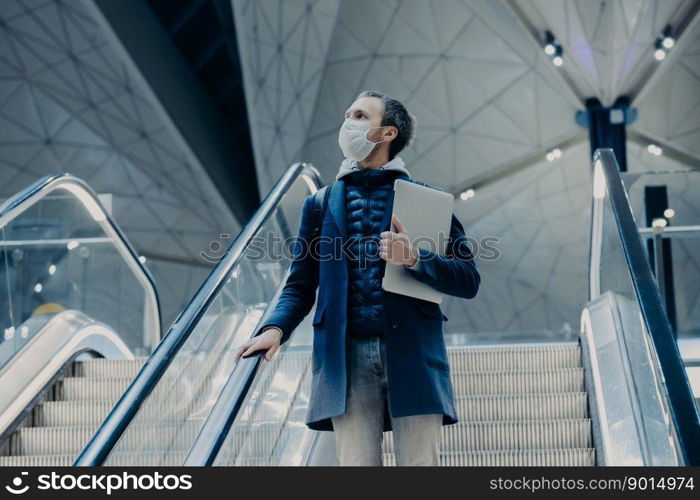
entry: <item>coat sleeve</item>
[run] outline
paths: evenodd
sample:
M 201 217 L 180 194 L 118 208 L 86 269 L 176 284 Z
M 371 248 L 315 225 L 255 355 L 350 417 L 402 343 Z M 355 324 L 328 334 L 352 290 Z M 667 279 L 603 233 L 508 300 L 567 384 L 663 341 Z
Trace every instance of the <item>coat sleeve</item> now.
M 254 335 L 259 335 L 265 329 L 274 325 L 282 331 L 281 343 L 287 342 L 292 333 L 310 311 L 315 302 L 318 283 L 318 259 L 312 256 L 309 247 L 311 242 L 313 227 L 312 215 L 313 211 L 313 195 L 309 195 L 304 202 L 301 214 L 298 234 L 292 249 L 292 261 L 289 273 L 278 301 L 273 311 L 266 321 L 260 325 Z
M 424 248 L 419 249 L 418 262 L 411 267 L 405 266 L 415 278 L 431 286 L 440 292 L 450 295 L 470 299 L 475 297 L 478 291 L 480 283 L 480 277 L 462 225 L 453 213 L 449 240 L 446 246 L 445 256 L 439 255 Z

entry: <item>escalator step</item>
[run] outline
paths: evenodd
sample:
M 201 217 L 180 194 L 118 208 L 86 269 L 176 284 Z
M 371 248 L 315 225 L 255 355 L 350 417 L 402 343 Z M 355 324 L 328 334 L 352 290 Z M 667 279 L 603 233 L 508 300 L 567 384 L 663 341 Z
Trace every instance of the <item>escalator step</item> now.
M 445 466 L 595 466 L 595 450 L 591 448 L 571 449 L 515 450 L 499 450 L 475 452 L 458 452 L 454 453 L 446 452 L 441 453 L 440 465 Z M 0 457 L 0 467 L 70 466 L 76 457 L 74 453 L 60 455 L 40 455 Z M 110 465 L 115 466 L 147 466 L 157 464 L 161 466 L 180 465 L 179 460 L 180 454 L 174 454 L 171 459 L 166 456 L 156 458 L 149 454 L 136 456 L 132 454 L 118 453 L 111 458 Z M 251 466 L 261 466 L 274 465 L 274 459 L 268 456 L 247 457 L 240 460 L 238 465 Z M 384 456 L 384 465 L 389 466 L 395 466 L 395 455 L 387 452 Z
M 46 426 L 50 427 L 96 425 L 101 424 L 118 400 L 115 398 L 111 400 L 91 401 L 50 401 L 42 403 L 35 408 L 34 413 L 36 426 Z M 138 422 L 150 421 L 171 423 L 182 421 L 184 417 L 182 412 L 178 413 L 166 412 L 162 406 L 151 404 L 144 404 L 139 412 L 138 417 Z
M 92 436 L 97 426 L 93 425 L 67 427 L 30 427 L 18 429 L 11 437 L 11 447 L 14 455 L 41 455 L 79 453 Z M 185 449 L 190 446 L 196 437 L 202 422 L 190 422 L 173 425 L 164 424 L 160 422 L 156 424 L 132 425 L 122 437 L 118 445 L 119 449 L 138 451 L 142 449 L 148 450 L 159 449 Z
M 97 359 L 74 362 L 74 373 L 76 377 L 113 378 L 134 378 L 139 371 L 143 366 L 148 358 L 144 357 L 140 357 L 133 360 L 119 360 Z
M 587 394 L 583 392 L 567 392 L 561 393 L 507 394 L 468 396 L 456 397 L 457 413 L 460 420 L 467 421 L 525 420 L 588 418 Z
M 98 378 L 68 377 L 57 381 L 56 388 L 57 399 L 61 400 L 78 401 L 111 401 L 119 398 L 131 382 L 133 378 Z
M 45 467 L 49 466 L 54 467 L 71 466 L 77 455 L 73 454 L 62 454 L 60 455 L 39 455 L 17 456 L 0 456 L 0 467 Z
M 587 418 L 587 396 L 585 392 L 575 393 L 513 394 L 485 395 L 462 397 L 456 398 L 459 420 L 520 420 L 566 418 Z M 101 423 L 116 403 L 116 398 L 111 400 L 97 401 L 51 401 L 39 404 L 35 410 L 36 425 L 53 427 L 68 426 L 97 425 Z M 145 405 L 139 417 L 141 419 L 148 417 L 143 412 L 151 413 L 154 421 L 163 421 L 162 411 L 155 405 Z M 172 420 L 178 420 L 179 416 L 173 416 Z
M 493 394 L 516 394 L 558 392 L 584 392 L 584 375 L 583 368 L 565 368 L 550 370 L 511 371 L 497 372 L 488 371 L 459 374 L 452 374 L 452 380 L 456 396 L 463 396 Z
M 580 392 L 584 390 L 583 383 L 583 368 L 564 368 L 556 370 L 534 370 L 528 371 L 494 372 L 489 371 L 460 374 L 453 374 L 452 378 L 456 395 L 461 396 L 484 394 L 555 392 Z M 59 400 L 112 400 L 120 397 L 133 378 L 111 378 L 67 377 L 57 383 L 58 395 Z
M 442 427 L 441 449 L 448 452 L 477 450 L 510 449 L 583 448 L 592 446 L 590 419 L 552 419 L 547 420 L 491 421 L 466 421 Z M 13 434 L 12 450 L 18 455 L 34 455 L 78 453 L 94 432 L 95 426 L 53 427 L 23 428 Z M 171 425 L 160 423 L 150 425 L 146 424 L 132 427 L 123 436 L 117 451 L 140 450 L 177 450 L 186 449 L 197 435 L 201 422 L 188 422 Z M 240 450 L 243 443 L 246 454 L 253 456 L 267 454 L 280 437 L 278 425 L 257 425 L 251 429 L 237 428 L 233 433 L 238 444 L 234 448 Z M 383 446 L 386 452 L 393 452 L 393 434 L 387 432 Z
M 501 421 L 479 422 L 465 421 L 451 425 L 443 426 L 441 437 L 441 451 L 448 452 L 478 451 L 491 450 L 515 450 L 561 448 L 587 448 L 592 446 L 592 440 L 590 419 L 552 419 L 545 420 Z M 393 452 L 394 446 L 394 435 L 390 432 L 385 434 L 383 446 L 384 452 Z
M 576 448 L 571 449 L 514 450 L 498 450 L 475 452 L 467 452 L 441 453 L 440 460 L 440 466 L 469 466 L 473 467 L 490 466 L 595 466 L 595 448 Z M 396 466 L 396 459 L 394 454 L 384 454 L 384 465 L 391 466 Z
M 544 367 L 551 370 L 559 368 L 576 368 L 582 366 L 580 346 L 576 344 L 549 344 L 505 345 L 493 346 L 448 348 L 448 356 L 453 372 L 513 371 L 524 370 L 538 370 Z
M 50 401 L 42 403 L 35 408 L 34 413 L 36 426 L 58 427 L 63 426 L 97 425 L 101 423 L 116 403 L 117 398 L 111 400 L 95 401 Z

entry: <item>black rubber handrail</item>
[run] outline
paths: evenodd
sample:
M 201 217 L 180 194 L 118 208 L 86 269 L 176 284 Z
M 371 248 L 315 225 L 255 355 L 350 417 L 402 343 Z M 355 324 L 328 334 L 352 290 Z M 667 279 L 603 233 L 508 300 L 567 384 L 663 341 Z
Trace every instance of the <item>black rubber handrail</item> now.
M 256 351 L 252 355 L 239 359 L 219 395 L 215 404 L 199 432 L 183 464 L 185 466 L 211 466 L 228 436 L 238 414 L 241 409 L 261 365 L 262 356 L 266 351 Z M 273 297 L 269 302 L 258 324 L 262 325 L 268 320 L 278 300 L 289 273 L 289 269 Z
M 636 297 L 639 303 L 645 325 L 651 337 L 665 381 L 671 415 L 676 429 L 678 444 L 686 466 L 700 466 L 700 417 L 680 352 L 662 302 L 658 287 L 653 275 L 620 173 L 613 150 L 608 148 L 595 150 L 593 161 L 600 162 L 605 178 L 607 191 L 611 204 Z
M 151 393 L 181 348 L 193 332 L 208 308 L 225 285 L 235 267 L 242 261 L 248 246 L 261 228 L 273 214 L 284 196 L 298 177 L 303 174 L 308 175 L 318 187 L 323 183 L 318 172 L 312 165 L 304 163 L 296 163 L 287 169 L 271 190 L 253 216 L 232 242 L 224 256 L 217 264 L 192 298 L 179 315 L 153 353 L 128 387 L 115 406 L 73 463 L 74 466 L 98 466 L 102 465 L 137 413 L 141 406 Z

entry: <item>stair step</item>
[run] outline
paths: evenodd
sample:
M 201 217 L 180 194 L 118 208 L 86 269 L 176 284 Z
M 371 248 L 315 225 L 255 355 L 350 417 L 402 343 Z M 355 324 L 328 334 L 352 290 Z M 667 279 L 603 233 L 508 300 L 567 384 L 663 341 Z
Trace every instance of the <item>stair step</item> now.
M 77 454 L 62 454 L 58 455 L 35 455 L 13 456 L 0 456 L 0 467 L 56 467 L 71 466 Z
M 498 450 L 474 452 L 454 452 L 440 453 L 440 466 L 469 466 L 473 467 L 488 466 L 509 466 L 513 467 L 522 466 L 595 466 L 595 448 L 575 448 L 571 449 L 514 450 Z M 395 466 L 397 461 L 393 453 L 383 455 L 384 465 Z
M 592 446 L 591 426 L 590 419 L 553 419 L 547 420 L 499 421 L 478 422 L 466 421 L 442 427 L 440 449 L 444 452 L 455 452 L 497 450 L 515 450 L 559 448 L 588 448 Z M 384 436 L 383 448 L 385 452 L 390 453 L 394 451 L 394 434 L 388 431 Z
M 595 466 L 595 448 L 577 448 L 574 449 L 512 450 L 499 450 L 475 452 L 442 452 L 440 458 L 440 466 L 580 466 Z M 0 467 L 52 467 L 71 466 L 77 455 L 69 454 L 61 455 L 39 455 L 0 457 Z M 111 466 L 171 466 L 182 465 L 175 460 L 179 454 L 169 461 L 167 457 L 155 457 L 150 454 L 135 456 L 128 454 L 119 453 L 109 461 Z M 253 466 L 275 465 L 275 459 L 268 456 L 248 457 L 239 461 L 236 465 Z M 387 452 L 384 456 L 384 466 L 395 466 L 395 455 Z
M 133 379 L 131 378 L 97 378 L 75 377 L 67 377 L 57 381 L 56 388 L 57 399 L 65 401 L 115 401 L 119 399 Z
M 452 373 L 452 379 L 456 396 L 463 396 L 485 394 L 564 392 L 580 392 L 584 391 L 583 368 L 578 368 L 565 368 L 554 370 L 538 370 L 497 372 L 493 371 L 466 373 Z M 59 381 L 57 385 L 58 400 L 115 400 L 119 398 L 131 382 L 132 378 L 103 378 L 81 377 L 68 377 Z
M 587 392 L 566 392 L 562 393 L 503 394 L 468 396 L 456 397 L 456 403 L 459 419 L 465 421 L 526 420 L 588 418 Z
M 80 401 L 47 401 L 37 406 L 34 411 L 36 425 L 51 427 L 100 425 L 118 401 L 116 399 L 95 401 L 90 400 Z M 145 404 L 139 412 L 138 422 L 147 421 L 173 423 L 184 420 L 183 411 L 167 414 L 161 406 L 153 404 Z
M 83 361 L 78 361 L 74 363 L 74 373 L 76 377 L 109 378 L 134 378 L 143 366 L 148 358 L 144 357 L 140 357 L 133 360 L 94 359 Z
M 152 453 L 154 452 L 117 452 L 109 456 L 107 466 L 182 466 L 183 459 L 186 454 L 184 450 L 176 452 Z M 54 467 L 71 466 L 79 453 L 71 453 L 69 454 L 37 455 L 0 456 L 0 467 L 21 466 L 49 466 Z
M 491 371 L 460 374 L 452 374 L 452 380 L 456 396 L 464 396 L 494 394 L 516 394 L 539 393 L 572 392 L 585 392 L 583 367 L 578 368 L 564 368 L 553 370 L 540 370 L 495 372 Z
M 522 370 L 538 370 L 545 366 L 549 369 L 582 367 L 581 350 L 578 344 L 528 344 L 524 345 L 509 345 L 466 347 L 448 348 L 448 356 L 453 372 L 517 371 Z
M 12 434 L 12 443 L 11 447 L 14 455 L 42 455 L 79 453 L 92 436 L 97 427 L 96 425 L 87 425 L 68 427 L 31 427 L 21 428 Z M 193 443 L 201 426 L 201 422 L 190 422 L 177 425 L 149 424 L 132 424 L 122 437 L 118 445 L 119 450 L 132 450 L 137 452 L 141 450 L 166 449 L 186 449 Z
M 463 421 L 442 427 L 441 450 L 450 452 L 504 449 L 585 448 L 592 446 L 590 419 L 574 419 L 525 420 L 505 421 Z M 36 455 L 78 453 L 92 436 L 96 426 L 78 426 L 74 427 L 48 427 L 22 428 L 13 434 L 12 448 L 17 455 Z M 120 442 L 118 451 L 185 449 L 189 447 L 198 433 L 201 423 L 196 421 L 173 425 L 153 424 L 155 425 L 139 424 L 125 433 Z M 279 427 L 274 424 L 262 424 L 250 429 L 239 427 L 233 432 L 239 436 L 235 448 L 240 450 L 243 443 L 248 455 L 262 455 L 269 452 L 271 445 L 280 438 Z M 384 448 L 386 452 L 393 452 L 393 433 L 385 433 Z
M 36 426 L 58 427 L 65 426 L 99 425 L 111 410 L 116 403 L 116 399 L 112 400 L 96 401 L 50 401 L 39 404 L 34 411 Z
M 588 417 L 587 404 L 587 393 L 576 393 L 510 394 L 470 396 L 456 398 L 458 414 L 461 420 L 481 421 L 486 420 L 520 420 L 566 418 L 584 418 Z M 53 427 L 95 425 L 101 424 L 116 403 L 116 399 L 100 401 L 51 401 L 40 404 L 35 410 L 36 422 L 41 426 Z M 145 405 L 142 411 L 152 413 L 155 421 L 162 421 L 163 417 L 155 405 Z M 172 420 L 178 420 L 180 416 L 174 416 Z M 141 413 L 140 418 L 146 417 Z

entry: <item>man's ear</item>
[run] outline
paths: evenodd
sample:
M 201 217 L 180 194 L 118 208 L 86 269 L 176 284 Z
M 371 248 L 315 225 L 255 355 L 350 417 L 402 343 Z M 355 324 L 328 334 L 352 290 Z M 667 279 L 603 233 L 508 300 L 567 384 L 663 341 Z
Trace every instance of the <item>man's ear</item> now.
M 386 140 L 391 140 L 395 139 L 398 135 L 398 129 L 394 126 L 387 126 L 383 134 L 383 139 Z

